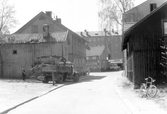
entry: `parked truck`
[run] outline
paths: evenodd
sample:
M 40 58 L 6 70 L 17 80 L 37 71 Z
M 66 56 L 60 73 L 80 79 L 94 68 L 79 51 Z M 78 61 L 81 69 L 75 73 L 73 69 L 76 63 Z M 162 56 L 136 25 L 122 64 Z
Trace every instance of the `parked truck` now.
M 74 69 L 74 65 L 71 62 L 67 61 L 66 60 L 66 59 L 60 56 L 42 56 L 38 57 L 36 62 L 33 68 L 33 70 L 37 69 L 36 70 L 38 76 L 37 77 L 39 78 L 36 78 L 40 80 L 44 83 L 48 83 L 50 81 L 55 81 L 57 83 L 61 83 L 67 79 L 74 80 L 72 81 L 77 82 L 79 81 L 80 73 L 79 74 L 78 70 Z

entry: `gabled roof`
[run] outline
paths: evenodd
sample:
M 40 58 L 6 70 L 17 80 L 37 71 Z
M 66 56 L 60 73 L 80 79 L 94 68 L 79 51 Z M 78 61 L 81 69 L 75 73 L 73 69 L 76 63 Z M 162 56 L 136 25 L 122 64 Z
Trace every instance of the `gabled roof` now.
M 127 11 L 122 15 L 124 15 L 131 14 L 129 13 L 134 12 L 132 11 L 136 9 L 136 8 L 141 6 L 147 2 L 149 2 L 147 0 L 146 1 L 138 5 Z
M 41 15 L 43 14 L 47 16 L 48 20 L 50 17 L 45 14 L 45 13 L 41 11 L 40 13 L 39 13 L 33 18 L 24 25 L 18 30 L 13 34 L 17 34 L 21 32 L 21 30 L 28 26 L 30 24 Z
M 98 46 L 96 47 L 90 47 L 90 50 L 86 50 L 86 56 L 100 56 L 103 52 L 105 48 L 105 46 Z
M 57 25 L 63 28 L 68 31 L 70 31 L 78 36 L 82 39 L 82 40 L 87 41 L 81 37 L 77 34 L 62 24 L 54 20 L 43 12 L 42 11 L 38 14 L 28 22 L 13 34 L 17 34 L 20 33 L 22 29 L 23 29 L 29 25 L 40 16 L 43 15 L 48 19 Z
M 33 18 L 23 26 L 13 34 L 17 34 L 20 33 L 22 29 L 23 29 L 29 25 L 40 16 L 43 15 L 48 19 L 54 23 L 67 30 L 71 30 L 69 29 L 62 24 L 56 21 L 55 21 L 50 17 L 43 12 L 42 11 L 39 13 Z
M 135 24 L 126 31 L 123 36 L 123 40 L 122 44 L 123 42 L 122 46 L 122 50 L 124 50 L 126 47 L 126 43 L 128 42 L 129 38 L 128 36 L 142 23 L 156 12 L 160 10 L 160 9 L 166 5 L 167 5 L 167 2 L 164 3 L 159 7 L 154 10 L 149 14 L 138 22 L 138 23 Z
M 12 34 L 10 35 L 1 35 L 0 37 L 1 41 L 0 39 L 0 44 L 5 43 L 35 43 L 48 42 L 46 38 L 45 40 L 43 37 L 43 34 Z M 54 42 L 65 42 L 67 40 L 68 32 L 68 31 L 66 32 L 57 32 L 51 33 L 51 41 Z

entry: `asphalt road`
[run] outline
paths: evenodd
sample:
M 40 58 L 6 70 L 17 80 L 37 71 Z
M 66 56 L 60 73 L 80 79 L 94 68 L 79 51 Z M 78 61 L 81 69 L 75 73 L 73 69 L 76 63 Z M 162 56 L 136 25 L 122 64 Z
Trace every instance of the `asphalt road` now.
M 126 105 L 117 94 L 116 90 L 115 89 L 115 79 L 119 74 L 120 76 L 120 72 L 114 72 L 110 73 L 99 73 L 91 74 L 91 76 L 87 76 L 81 77 L 80 82 L 76 83 L 70 83 L 45 95 L 25 104 L 16 108 L 7 113 L 9 114 L 132 114 L 130 110 L 128 109 Z

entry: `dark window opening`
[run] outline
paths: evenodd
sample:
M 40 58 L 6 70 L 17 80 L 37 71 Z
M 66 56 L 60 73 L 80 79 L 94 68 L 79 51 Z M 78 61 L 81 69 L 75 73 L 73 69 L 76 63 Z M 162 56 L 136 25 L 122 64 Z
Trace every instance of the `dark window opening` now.
M 17 50 L 13 50 L 13 53 L 14 55 L 17 54 Z
M 152 3 L 151 5 L 150 3 L 150 12 L 151 12 L 155 9 L 157 8 L 157 4 L 156 3 Z
M 41 20 L 45 20 L 45 18 L 46 17 L 42 16 L 38 19 Z
M 43 26 L 43 37 L 45 38 L 49 36 L 49 25 L 45 24 Z
M 108 59 L 110 60 L 111 59 L 111 55 L 109 53 L 108 55 Z

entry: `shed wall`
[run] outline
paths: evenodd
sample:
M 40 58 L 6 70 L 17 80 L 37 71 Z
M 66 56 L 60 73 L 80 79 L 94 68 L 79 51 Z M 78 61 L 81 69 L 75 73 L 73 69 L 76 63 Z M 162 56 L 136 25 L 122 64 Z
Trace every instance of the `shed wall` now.
M 59 44 L 51 43 L 53 44 L 45 43 L 40 43 L 38 44 L 13 44 L 4 46 L 1 51 L 2 55 L 3 62 L 4 77 L 2 78 L 21 78 L 21 68 L 24 67 L 26 71 L 27 76 L 29 75 L 29 71 L 31 68 L 33 64 L 36 60 L 37 57 L 40 56 L 47 55 L 51 55 L 51 50 L 53 55 L 61 56 L 62 54 L 61 45 Z M 15 50 L 17 51 L 17 54 L 13 54 L 14 49 Z M 63 56 L 66 58 L 67 60 L 67 56 Z M 68 54 L 63 54 L 66 55 Z

